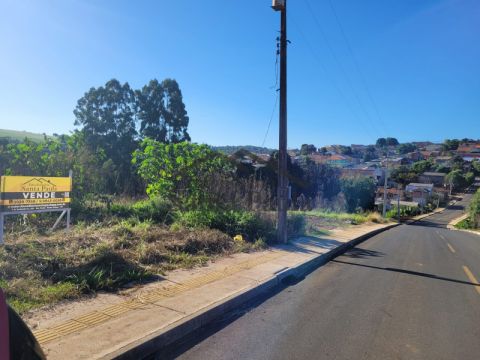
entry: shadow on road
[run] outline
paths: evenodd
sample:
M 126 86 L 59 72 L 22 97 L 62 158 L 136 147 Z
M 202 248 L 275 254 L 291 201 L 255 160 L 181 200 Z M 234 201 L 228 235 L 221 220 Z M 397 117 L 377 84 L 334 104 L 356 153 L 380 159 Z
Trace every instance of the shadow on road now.
M 356 247 L 352 248 L 345 252 L 342 256 L 346 257 L 355 258 L 380 257 L 386 255 L 382 252 L 377 251 L 373 250 L 368 250 Z
M 433 228 L 431 227 L 438 228 L 447 228 L 449 221 L 442 222 L 436 221 L 435 221 L 422 220 L 417 222 L 409 224 L 405 224 L 408 226 L 425 227 L 426 227 Z
M 394 272 L 423 277 L 439 280 L 447 281 L 457 283 L 474 286 L 480 286 L 480 284 L 466 281 L 449 278 L 439 276 L 432 274 L 419 272 L 408 270 L 396 268 L 386 267 L 381 267 L 369 265 L 354 263 L 335 259 L 331 261 L 333 262 L 343 264 L 356 266 L 369 268 Z

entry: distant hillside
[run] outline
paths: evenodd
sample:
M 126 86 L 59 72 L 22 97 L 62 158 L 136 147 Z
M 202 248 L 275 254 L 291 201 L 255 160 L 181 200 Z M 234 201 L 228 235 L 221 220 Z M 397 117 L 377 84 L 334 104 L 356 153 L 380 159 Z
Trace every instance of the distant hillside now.
M 25 131 L 8 130 L 4 129 L 0 129 L 0 139 L 7 139 L 15 141 L 22 141 L 26 138 L 36 142 L 39 142 L 44 140 L 44 136 L 43 134 L 33 133 Z
M 225 154 L 230 155 L 236 152 L 241 149 L 244 149 L 250 152 L 257 154 L 270 154 L 275 149 L 270 149 L 268 148 L 249 145 L 244 145 L 246 146 L 212 146 L 212 149 L 221 152 Z

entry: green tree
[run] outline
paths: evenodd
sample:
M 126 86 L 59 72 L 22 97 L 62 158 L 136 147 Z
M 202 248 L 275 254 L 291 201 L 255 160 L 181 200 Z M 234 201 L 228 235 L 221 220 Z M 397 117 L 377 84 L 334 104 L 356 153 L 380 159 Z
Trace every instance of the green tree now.
M 476 176 L 480 176 L 480 161 L 476 160 L 474 161 L 473 161 L 471 165 L 472 165 L 472 170 Z
M 423 173 L 432 169 L 433 165 L 433 163 L 429 160 L 420 160 L 422 161 L 418 161 L 413 164 L 412 167 L 413 172 L 417 174 L 418 175 Z
M 385 140 L 387 146 L 398 146 L 399 144 L 398 140 L 395 138 L 389 137 L 388 136 Z
M 302 144 L 300 151 L 300 154 L 303 155 L 309 155 L 315 153 L 317 150 L 315 146 L 311 144 Z
M 234 169 L 232 164 L 225 155 L 215 151 L 206 145 L 199 145 L 186 142 L 167 144 L 146 138 L 142 143 L 139 150 L 135 151 L 132 162 L 138 166 L 138 172 L 147 185 L 147 194 L 152 197 L 159 196 L 172 202 L 182 208 L 202 208 L 220 205 L 212 202 L 211 180 L 214 176 L 232 176 Z
M 140 121 L 140 134 L 143 138 L 148 137 L 161 142 L 173 142 L 190 141 L 190 137 L 187 131 L 189 120 L 178 83 L 172 79 L 167 79 L 159 83 L 157 79 L 152 80 L 140 90 L 135 91 L 138 110 L 138 117 Z
M 367 146 L 363 159 L 366 162 L 375 159 L 377 156 L 375 147 L 372 145 L 368 145 L 370 146 Z
M 400 154 L 406 154 L 414 151 L 417 149 L 415 145 L 410 143 L 404 143 L 399 145 L 398 150 Z
M 371 178 L 363 177 L 350 177 L 341 179 L 341 189 L 345 197 L 347 209 L 347 211 L 351 212 L 355 212 L 359 208 L 365 210 L 372 209 L 374 205 L 375 194 L 376 188 L 375 182 Z
M 384 138 L 378 138 L 376 142 L 376 146 L 382 148 L 386 147 L 387 145 L 387 140 Z
M 442 145 L 442 147 L 444 151 L 448 151 L 457 150 L 460 143 L 461 142 L 457 139 L 446 139 Z
M 353 154 L 352 148 L 349 146 L 341 146 L 340 149 L 340 153 L 343 155 L 349 155 L 349 156 Z
M 92 88 L 79 100 L 74 111 L 75 119 L 75 125 L 80 126 L 85 144 L 92 153 L 104 153 L 106 158 L 111 161 L 112 172 L 108 177 L 108 188 L 113 192 L 133 193 L 137 187 L 138 182 L 131 164 L 131 154 L 137 148 L 136 114 L 135 95 L 128 83 L 122 84 L 114 78 L 106 83 L 104 87 Z
M 392 170 L 391 175 L 392 180 L 401 184 L 405 186 L 406 185 L 417 180 L 418 175 L 408 167 L 406 166 L 399 166 L 401 167 Z
M 452 190 L 458 190 L 462 189 L 465 185 L 465 179 L 462 173 L 462 171 L 457 169 L 458 170 L 453 170 L 449 173 L 447 174 L 446 179 L 447 183 L 451 184 L 452 188 Z
M 469 186 L 473 184 L 475 180 L 475 174 L 472 172 L 467 172 L 464 177 L 465 181 L 465 186 Z

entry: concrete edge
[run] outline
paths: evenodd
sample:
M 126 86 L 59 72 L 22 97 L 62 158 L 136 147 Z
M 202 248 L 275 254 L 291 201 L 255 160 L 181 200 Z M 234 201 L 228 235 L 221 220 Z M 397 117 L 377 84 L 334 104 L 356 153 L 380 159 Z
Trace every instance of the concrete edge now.
M 469 217 L 468 213 L 463 213 L 462 215 L 452 220 L 447 224 L 447 228 L 451 230 L 458 230 L 460 229 L 456 229 L 455 226 L 456 225 L 460 222 L 465 219 Z
M 181 320 L 177 323 L 172 324 L 166 328 L 153 333 L 105 356 L 101 359 L 140 359 L 152 354 L 161 349 L 186 336 L 192 332 L 210 323 L 224 314 L 265 293 L 280 285 L 285 278 L 290 277 L 300 278 L 304 276 L 355 246 L 371 237 L 400 225 L 401 224 L 395 223 L 369 232 L 351 240 L 333 249 L 328 252 L 317 256 L 293 268 L 288 268 L 278 273 L 254 287 L 226 298 Z
M 416 217 L 409 219 L 403 222 L 403 224 L 410 224 L 415 223 L 424 219 L 428 217 L 432 216 L 436 214 L 441 213 L 447 209 L 448 207 L 446 208 L 440 208 L 433 211 L 427 214 L 420 215 Z

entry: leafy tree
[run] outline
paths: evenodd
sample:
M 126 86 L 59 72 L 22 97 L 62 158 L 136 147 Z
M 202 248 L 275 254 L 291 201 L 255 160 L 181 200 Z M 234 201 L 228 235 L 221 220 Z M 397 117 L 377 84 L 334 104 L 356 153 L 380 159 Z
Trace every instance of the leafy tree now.
M 368 145 L 370 146 L 367 146 L 363 159 L 366 162 L 374 159 L 377 157 L 376 152 L 376 150 L 374 146 L 372 145 Z
M 359 208 L 365 210 L 372 209 L 374 205 L 376 186 L 374 180 L 370 178 L 364 177 L 350 177 L 348 178 L 343 178 L 341 181 L 341 189 L 345 197 L 347 209 L 347 211 L 351 212 L 355 212 Z
M 90 151 L 94 153 L 104 153 L 106 158 L 111 160 L 112 173 L 108 176 L 108 184 L 112 192 L 134 192 L 137 182 L 131 162 L 131 155 L 137 146 L 136 138 L 137 134 L 136 128 L 135 99 L 134 93 L 128 83 L 122 84 L 115 78 L 106 83 L 104 87 L 92 88 L 79 100 L 74 111 L 75 119 L 75 125 L 82 126 L 80 130 L 83 134 L 83 138 Z
M 476 160 L 474 162 L 473 160 L 471 164 L 472 166 L 472 170 L 476 176 L 480 176 L 480 161 Z
M 464 164 L 465 166 L 465 162 L 463 159 L 460 155 L 457 155 L 453 157 L 452 162 L 452 168 L 454 169 L 463 170 Z
M 399 145 L 398 150 L 400 154 L 406 154 L 415 151 L 417 148 L 414 144 L 410 143 L 404 143 Z
M 447 183 L 451 184 L 453 190 L 458 190 L 464 187 L 465 185 L 465 179 L 462 173 L 462 171 L 457 169 L 458 170 L 453 170 L 449 173 L 448 173 L 446 177 Z
M 385 140 L 387 146 L 398 146 L 399 144 L 398 140 L 395 138 L 389 137 L 388 136 Z
M 432 166 L 433 168 L 433 163 L 429 160 L 422 160 L 415 162 L 412 166 L 412 170 L 417 174 L 421 174 L 427 171 L 431 170 Z
M 317 150 L 315 146 L 311 144 L 302 144 L 300 151 L 300 154 L 303 155 L 309 155 L 315 153 Z
M 418 175 L 408 167 L 406 166 L 400 166 L 399 168 L 392 170 L 391 175 L 392 180 L 401 184 L 405 186 L 406 185 L 417 180 Z
M 140 133 L 142 137 L 148 137 L 161 142 L 173 142 L 190 141 L 187 129 L 189 121 L 179 86 L 175 80 L 167 79 L 159 83 L 157 79 L 152 80 L 140 90 L 136 90 L 136 98 L 139 112 L 138 117 L 140 121 Z
M 141 144 L 141 148 L 134 153 L 133 161 L 138 167 L 138 172 L 147 185 L 147 194 L 151 197 L 159 196 L 172 202 L 182 208 L 204 208 L 217 205 L 212 200 L 209 184 L 213 176 L 230 176 L 233 172 L 234 168 L 225 155 L 214 151 L 207 145 L 199 145 L 186 142 L 171 144 L 166 144 L 147 138 Z
M 442 145 L 442 147 L 444 151 L 448 151 L 457 150 L 460 143 L 461 142 L 457 139 L 446 139 Z
M 467 172 L 464 177 L 465 181 L 465 186 L 469 186 L 473 184 L 475 180 L 475 174 L 472 172 Z
M 330 200 L 340 193 L 340 170 L 324 164 L 318 164 L 306 157 L 299 164 L 302 170 L 302 174 L 301 181 L 296 182 L 301 185 L 299 187 L 299 192 L 310 198 L 316 198 L 318 194 L 323 198 Z
M 318 151 L 320 154 L 325 155 L 328 151 L 326 147 L 321 147 Z
M 378 138 L 376 142 L 376 146 L 382 148 L 386 147 L 387 145 L 387 140 L 384 138 Z
M 450 172 L 451 168 L 445 165 L 438 165 L 435 169 L 436 172 L 445 173 L 446 173 Z
M 352 155 L 353 153 L 352 148 L 349 146 L 341 146 L 340 149 L 340 153 L 343 155 Z

